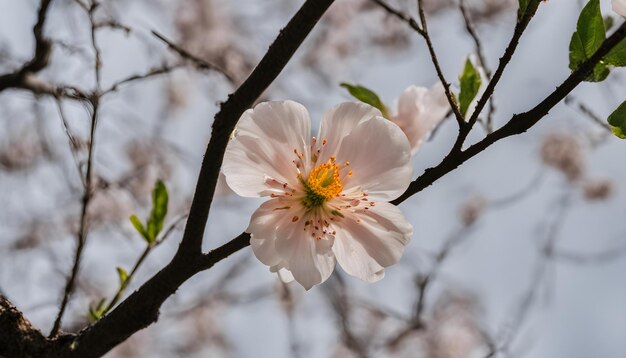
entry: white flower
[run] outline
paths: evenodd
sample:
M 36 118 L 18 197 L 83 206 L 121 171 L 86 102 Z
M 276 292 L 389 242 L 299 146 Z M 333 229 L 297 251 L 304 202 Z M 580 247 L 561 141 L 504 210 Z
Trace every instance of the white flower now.
M 613 11 L 614 11 L 621 16 L 626 17 L 626 0 L 614 0 L 612 1 L 612 5 Z
M 303 106 L 293 101 L 261 103 L 243 114 L 226 151 L 223 168 L 227 183 L 238 195 L 250 197 L 271 196 L 253 215 L 247 230 L 251 235 L 251 246 L 257 258 L 285 278 L 292 277 L 307 289 L 328 279 L 337 261 L 348 274 L 371 283 L 384 277 L 384 268 L 397 263 L 412 235 L 412 228 L 398 208 L 388 202 L 403 193 L 411 179 L 410 148 L 407 139 L 398 126 L 382 117 L 378 110 L 366 104 L 347 102 L 334 107 L 324 115 L 317 138 L 311 138 L 309 114 Z
M 443 86 L 439 82 L 430 89 L 422 87 L 412 86 L 408 87 L 403 93 L 398 100 L 397 106 L 398 110 L 390 119 L 401 127 L 408 138 L 411 146 L 411 154 L 415 154 L 430 131 L 436 127 L 445 117 L 449 110 L 450 106 L 445 95 Z

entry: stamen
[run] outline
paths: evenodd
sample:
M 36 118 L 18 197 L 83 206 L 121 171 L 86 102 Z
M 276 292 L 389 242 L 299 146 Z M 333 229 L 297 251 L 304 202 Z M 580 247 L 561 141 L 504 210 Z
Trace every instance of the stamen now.
M 343 189 L 339 174 L 340 170 L 339 166 L 335 162 L 335 157 L 331 156 L 328 162 L 320 165 L 311 171 L 306 181 L 301 179 L 304 185 L 306 196 L 304 200 L 304 205 L 308 208 L 318 207 L 328 200 L 333 198 L 339 195 Z

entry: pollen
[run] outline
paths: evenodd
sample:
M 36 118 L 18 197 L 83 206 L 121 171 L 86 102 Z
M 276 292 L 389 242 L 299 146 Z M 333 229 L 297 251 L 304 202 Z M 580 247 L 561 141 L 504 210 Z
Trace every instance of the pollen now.
M 343 188 L 340 178 L 340 167 L 335 162 L 335 158 L 331 157 L 329 161 L 314 168 L 309 175 L 306 181 L 302 181 L 305 187 L 306 195 L 304 202 L 306 207 L 311 208 L 319 206 L 328 200 L 333 198 L 339 195 L 343 189 Z
M 323 164 L 315 168 L 310 174 L 307 180 L 308 187 L 317 194 L 329 199 L 333 198 L 339 195 L 343 188 L 339 176 L 340 167 L 331 159 L 328 163 Z

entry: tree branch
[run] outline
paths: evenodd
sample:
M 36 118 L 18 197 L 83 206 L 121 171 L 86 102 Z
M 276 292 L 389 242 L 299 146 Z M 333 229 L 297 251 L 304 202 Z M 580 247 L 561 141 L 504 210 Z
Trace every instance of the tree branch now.
M 38 12 L 37 21 L 33 28 L 33 34 L 35 41 L 35 52 L 31 60 L 27 62 L 18 70 L 12 73 L 0 75 L 0 92 L 8 88 L 23 88 L 25 78 L 44 69 L 48 65 L 52 47 L 51 41 L 44 36 L 43 29 L 46 21 L 49 8 L 52 0 L 41 0 L 40 6 Z
M 62 357 L 96 357 L 105 353 L 135 332 L 149 325 L 158 318 L 159 307 L 167 297 L 174 293 L 181 284 L 201 270 L 207 269 L 223 259 L 249 245 L 249 234 L 243 233 L 226 244 L 204 255 L 191 254 L 187 256 L 178 256 L 185 251 L 180 249 L 175 259 L 107 316 L 93 326 L 80 333 L 76 339 L 76 350 L 66 352 Z M 504 126 L 466 150 L 449 154 L 438 166 L 428 169 L 425 173 L 412 183 L 404 194 L 393 202 L 396 206 L 412 195 L 424 189 L 446 174 L 499 140 L 517 134 L 521 134 L 538 122 L 552 108 L 588 76 L 599 61 L 626 36 L 626 24 L 623 24 L 616 32 L 607 39 L 595 54 L 575 71 L 551 94 L 542 102 L 527 112 L 515 116 Z M 270 64 L 273 62 L 268 60 L 260 63 Z M 214 130 L 224 127 L 214 126 Z M 256 71 L 262 69 L 260 64 Z
M 78 357 L 85 358 L 101 356 L 139 330 L 146 327 L 158 319 L 160 306 L 170 296 L 187 280 L 198 272 L 209 268 L 223 259 L 249 245 L 249 235 L 244 233 L 226 244 L 206 254 L 202 254 L 201 248 L 208 215 L 224 153 L 231 133 L 241 115 L 263 92 L 277 77 L 306 37 L 334 0 L 307 0 L 281 32 L 259 64 L 245 82 L 222 104 L 220 112 L 216 115 L 211 138 L 201 167 L 196 190 L 182 241 L 176 254 L 172 261 L 106 316 L 77 335 L 71 344 L 67 344 L 61 352 L 52 357 Z
M 34 327 L 23 315 L 6 297 L 0 294 L 0 357 L 36 357 L 41 356 L 47 344 L 46 339 L 41 332 Z
M 575 88 L 588 77 L 597 63 L 604 57 L 621 41 L 626 37 L 626 23 L 623 23 L 602 45 L 595 54 L 575 71 L 554 91 L 540 103 L 528 111 L 523 113 L 514 115 L 504 126 L 488 135 L 484 139 L 464 150 L 451 150 L 448 154 L 437 166 L 427 169 L 422 175 L 412 182 L 404 193 L 391 203 L 398 205 L 413 195 L 423 190 L 448 173 L 501 139 L 526 132 L 547 114 L 556 105 L 561 101 Z

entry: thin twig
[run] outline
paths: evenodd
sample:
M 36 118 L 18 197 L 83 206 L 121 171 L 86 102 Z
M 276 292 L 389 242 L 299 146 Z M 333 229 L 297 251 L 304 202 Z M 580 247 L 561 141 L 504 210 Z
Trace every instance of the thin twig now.
M 517 191 L 504 197 L 499 198 L 489 201 L 489 208 L 494 209 L 499 209 L 517 202 L 522 199 L 527 197 L 530 193 L 540 188 L 544 177 L 544 170 L 540 169 L 526 185 Z
M 80 161 L 77 155 L 77 151 L 80 147 L 79 143 L 72 133 L 64 111 L 62 102 L 57 98 L 55 101 L 57 105 L 58 112 L 62 122 L 64 130 L 69 142 L 69 148 L 71 153 L 79 175 L 79 176 L 84 188 L 86 186 L 85 179 L 82 174 L 82 171 Z
M 421 35 L 424 36 L 424 32 L 415 19 L 407 14 L 404 13 L 395 9 L 390 6 L 385 2 L 381 0 L 370 0 L 380 6 L 390 14 L 396 17 L 405 22 L 412 28 Z
M 530 310 L 535 304 L 538 296 L 539 290 L 544 281 L 558 236 L 568 214 L 571 208 L 571 192 L 566 192 L 559 200 L 554 217 L 550 219 L 550 223 L 547 229 L 545 237 L 540 249 L 540 256 L 537 263 L 534 268 L 529 285 L 522 295 L 518 306 L 509 321 L 505 324 L 500 332 L 496 351 L 507 353 L 524 323 L 528 318 Z
M 169 48 L 175 52 L 184 59 L 185 59 L 194 64 L 197 69 L 204 70 L 210 70 L 218 72 L 222 74 L 231 84 L 235 85 L 236 83 L 235 76 L 229 73 L 226 69 L 222 68 L 216 64 L 212 63 L 208 61 L 204 60 L 197 56 L 192 54 L 180 46 L 168 39 L 163 35 L 153 30 L 152 34 L 160 40 L 167 44 Z
M 118 303 L 124 292 L 131 282 L 139 268 L 151 252 L 154 249 L 162 243 L 171 235 L 181 222 L 182 222 L 187 218 L 188 214 L 184 214 L 175 220 L 163 234 L 160 238 L 149 244 L 146 247 L 135 263 L 128 276 L 120 286 L 114 296 L 102 312 L 102 316 L 107 313 Z
M 388 347 L 395 347 L 410 334 L 415 331 L 426 327 L 423 317 L 425 306 L 427 293 L 431 284 L 441 268 L 444 262 L 449 256 L 449 254 L 468 236 L 470 227 L 464 227 L 448 237 L 436 255 L 433 265 L 427 274 L 417 276 L 416 283 L 418 295 L 414 309 L 413 315 L 409 324 L 405 328 L 395 335 L 384 344 Z
M 578 265 L 599 264 L 607 264 L 624 257 L 626 254 L 626 246 L 620 245 L 613 248 L 598 252 L 592 252 L 594 253 L 570 251 L 561 249 L 554 249 L 551 257 L 553 260 L 565 263 Z
M 77 277 L 79 272 L 88 233 L 88 210 L 91 199 L 94 193 L 93 180 L 94 179 L 93 170 L 96 135 L 101 88 L 101 57 L 99 48 L 96 39 L 96 27 L 94 18 L 94 14 L 99 4 L 95 0 L 89 9 L 88 14 L 91 26 L 91 43 L 94 53 L 94 68 L 95 86 L 94 95 L 90 97 L 91 109 L 91 121 L 85 177 L 79 228 L 77 239 L 77 245 L 70 275 L 66 283 L 59 311 L 53 325 L 50 335 L 52 337 L 56 336 L 60 331 L 62 320 L 71 296 L 74 290 Z
M 117 21 L 112 19 L 108 19 L 110 20 L 102 21 L 95 23 L 95 27 L 96 29 L 107 28 L 119 30 L 123 31 L 127 36 L 133 30 L 128 26 L 124 25 Z
M 75 252 L 72 268 L 68 279 L 66 283 L 61 304 L 50 335 L 52 337 L 57 335 L 61 327 L 61 322 L 71 295 L 73 293 L 80 266 L 88 232 L 88 209 L 93 193 L 93 156 L 95 145 L 95 134 L 97 125 L 98 111 L 98 100 L 95 96 L 92 102 L 92 110 L 90 136 L 86 173 L 84 179 L 84 191 L 81 210 L 80 221 L 77 239 L 77 246 Z
M 143 74 L 139 74 L 128 77 L 118 81 L 113 84 L 107 89 L 102 92 L 102 95 L 106 95 L 117 90 L 120 86 L 131 83 L 148 79 L 164 74 L 168 74 L 174 70 L 184 66 L 181 64 L 175 64 L 173 65 L 163 65 L 152 69 Z
M 478 101 L 473 113 L 468 122 L 468 126 L 462 133 L 461 144 L 464 142 L 487 102 L 491 98 L 500 79 L 516 50 L 520 40 L 528 25 L 538 9 L 539 3 L 537 0 L 531 0 L 528 5 L 526 12 L 517 23 L 514 30 L 514 33 L 503 55 L 500 59 L 499 64 L 493 76 L 489 82 L 483 94 Z
M 469 12 L 465 4 L 465 0 L 459 0 L 459 8 L 463 17 L 466 29 L 468 33 L 473 40 L 475 47 L 476 53 L 478 57 L 479 61 L 485 72 L 486 77 L 490 80 L 492 74 L 487 63 L 482 44 L 481 40 L 476 31 L 475 27 L 470 18 Z
M 425 40 L 434 66 L 441 83 L 443 85 L 445 93 L 451 108 L 459 125 L 459 129 L 463 128 L 465 124 L 463 116 L 451 91 L 450 84 L 445 77 L 442 70 L 428 31 L 428 28 L 425 13 L 423 6 L 423 1 L 418 0 L 418 10 L 421 23 L 422 32 L 420 33 Z
M 411 16 L 393 8 L 383 1 L 381 0 L 370 0 L 380 6 L 386 11 L 409 25 L 414 30 L 425 39 L 432 61 L 437 73 L 437 75 L 444 88 L 444 91 L 456 119 L 460 126 L 464 126 L 464 120 L 459 108 L 450 89 L 450 83 L 446 80 L 440 65 L 429 34 L 424 10 L 422 6 L 422 2 L 418 0 L 418 9 L 421 23 L 421 27 Z
M 327 298 L 332 308 L 339 320 L 341 338 L 342 344 L 360 358 L 365 358 L 369 357 L 368 350 L 368 342 L 360 337 L 353 330 L 351 326 L 351 302 L 343 278 L 339 272 L 335 272 L 323 287 Z
M 469 13 L 465 4 L 465 0 L 459 0 L 459 8 L 463 17 L 466 29 L 468 33 L 473 40 L 475 48 L 475 51 L 481 66 L 483 68 L 487 81 L 491 81 L 492 77 L 492 73 L 486 60 L 486 57 L 484 53 L 482 42 L 479 37 L 474 25 L 471 20 Z M 493 130 L 493 116 L 495 112 L 495 107 L 493 93 L 489 102 L 489 108 L 486 122 L 483 123 L 485 130 L 490 134 Z
M 570 97 L 572 96 L 567 96 L 564 101 L 566 105 L 568 105 L 578 109 L 586 116 L 590 119 L 595 123 L 607 131 L 612 134 L 612 130 L 605 120 L 601 119 L 599 115 L 598 115 L 592 110 L 583 103 L 575 100 Z

